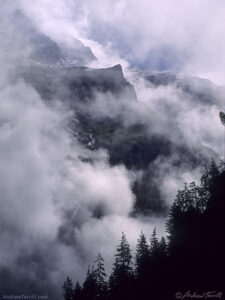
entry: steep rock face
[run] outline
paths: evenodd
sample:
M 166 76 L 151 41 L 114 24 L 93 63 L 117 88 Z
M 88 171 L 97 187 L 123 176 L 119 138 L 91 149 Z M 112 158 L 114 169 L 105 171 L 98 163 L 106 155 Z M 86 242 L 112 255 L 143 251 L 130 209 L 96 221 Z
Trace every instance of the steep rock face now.
M 168 72 L 157 72 L 147 71 L 142 74 L 147 81 L 156 87 L 173 85 L 177 90 L 180 90 L 186 94 L 194 100 L 194 101 L 201 102 L 208 104 L 222 103 L 223 97 L 225 91 L 224 87 L 217 86 L 213 84 L 210 80 L 194 77 L 181 76 Z
M 101 109 L 96 116 L 96 112 L 90 109 L 97 99 L 103 95 L 106 106 L 109 100 L 119 104 L 120 109 L 126 110 L 127 103 L 137 101 L 134 87 L 125 79 L 121 65 L 103 69 L 93 69 L 82 66 L 94 58 L 90 49 L 86 48 L 77 41 L 74 49 L 68 49 L 66 45 L 60 45 L 30 26 L 28 21 L 19 15 L 18 22 L 27 23 L 20 26 L 26 29 L 26 35 L 32 47 L 29 62 L 23 63 L 13 71 L 12 78 L 18 76 L 34 87 L 42 98 L 50 103 L 55 100 L 60 100 L 74 112 L 68 125 L 71 132 L 82 144 L 93 151 L 101 148 L 106 149 L 109 154 L 109 163 L 113 165 L 124 164 L 128 170 L 140 171 L 142 175 L 133 183 L 133 191 L 136 196 L 136 202 L 134 214 L 163 214 L 167 213 L 167 207 L 158 187 L 157 178 L 157 172 L 153 171 L 156 167 L 156 162 L 161 159 L 169 161 L 175 167 L 188 166 L 190 170 L 207 161 L 206 157 L 201 153 L 194 152 L 187 145 L 186 147 L 171 141 L 169 137 L 153 133 L 147 124 L 137 121 L 129 125 L 124 125 L 123 114 L 115 114 L 101 115 Z M 192 78 L 187 79 L 181 78 L 174 74 L 168 73 L 145 72 L 144 76 L 151 86 L 158 87 L 172 85 L 181 90 L 196 101 L 202 101 L 212 103 L 218 99 L 217 88 L 204 80 Z M 216 156 L 211 150 L 207 150 L 211 155 Z M 176 152 L 176 158 L 171 159 Z
M 62 67 L 53 68 L 40 65 L 34 65 L 27 67 L 20 67 L 18 73 L 28 83 L 32 85 L 42 97 L 44 99 L 48 100 L 57 98 L 70 104 L 73 108 L 76 108 L 78 102 L 83 102 L 90 101 L 94 97 L 96 93 L 112 93 L 116 98 L 124 94 L 132 100 L 136 100 L 136 95 L 133 87 L 125 78 L 121 66 L 117 65 L 111 68 L 101 69 L 92 69 L 84 67 L 72 67 L 68 68 Z
M 39 31 L 34 26 L 29 19 L 25 17 L 21 11 L 17 11 L 12 17 L 13 21 L 12 23 L 15 27 L 17 32 L 23 37 L 25 44 L 29 44 L 29 55 L 30 63 L 41 65 L 52 66 L 82 66 L 86 65 L 92 61 L 96 59 L 92 52 L 90 48 L 83 45 L 82 42 L 74 38 L 71 45 L 69 44 L 63 44 L 57 43 L 50 38 L 50 37 Z
M 89 149 L 94 150 L 102 148 L 107 150 L 109 154 L 109 161 L 111 165 L 124 164 L 128 169 L 142 172 L 142 176 L 134 182 L 133 191 L 136 196 L 135 214 L 166 214 L 167 210 L 167 206 L 156 184 L 157 173 L 152 171 L 155 169 L 155 161 L 160 158 L 169 160 L 176 152 L 176 159 L 171 162 L 175 167 L 186 165 L 191 169 L 208 161 L 201 153 L 194 153 L 188 147 L 184 147 L 173 142 L 169 138 L 151 133 L 151 129 L 140 123 L 138 123 L 128 126 L 124 126 L 123 114 L 120 116 L 105 116 L 98 115 L 98 117 L 88 109 L 89 105 L 94 101 L 99 94 L 113 96 L 113 101 L 123 101 L 124 97 L 130 101 L 137 101 L 134 88 L 125 78 L 121 66 L 117 65 L 113 67 L 104 69 L 92 69 L 85 67 L 71 67 L 67 68 L 62 66 L 52 67 L 44 65 L 33 65 L 20 67 L 17 71 L 26 82 L 32 85 L 45 101 L 54 101 L 54 99 L 60 99 L 74 111 L 74 115 L 71 119 L 69 126 L 73 135 L 77 137 L 79 141 Z M 164 85 L 177 81 L 176 76 L 167 76 L 158 74 L 154 80 L 155 85 Z M 215 154 L 212 152 L 212 158 Z

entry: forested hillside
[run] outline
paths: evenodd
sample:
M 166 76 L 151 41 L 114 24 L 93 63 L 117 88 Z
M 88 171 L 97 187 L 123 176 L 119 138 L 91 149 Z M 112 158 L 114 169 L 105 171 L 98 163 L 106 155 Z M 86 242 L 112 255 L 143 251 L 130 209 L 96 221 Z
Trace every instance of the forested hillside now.
M 97 300 L 126 300 L 142 299 L 163 300 L 191 298 L 221 298 L 224 257 L 224 166 L 218 164 L 225 156 L 223 144 L 224 139 L 225 59 L 225 28 L 224 24 L 225 2 L 208 0 L 139 0 L 15 0 L 0 2 L 0 242 L 0 299 Z M 208 291 L 215 294 L 202 295 Z
M 213 160 L 210 166 L 206 168 L 199 186 L 193 182 L 184 186 L 183 190 L 179 190 L 173 204 L 170 209 L 169 215 L 166 225 L 167 236 L 159 240 L 155 228 L 150 239 L 141 233 L 137 241 L 136 251 L 133 257 L 129 244 L 124 233 L 116 250 L 112 272 L 108 279 L 105 272 L 102 254 L 98 255 L 93 265 L 89 267 L 82 287 L 78 281 L 74 287 L 71 280 L 68 276 L 63 286 L 64 300 L 125 299 L 151 299 L 155 300 L 172 299 L 182 299 L 183 294 L 190 298 L 195 294 L 203 298 L 209 297 L 222 299 L 222 295 L 224 291 L 225 269 L 224 259 L 225 247 L 225 175 L 224 164 L 217 166 Z

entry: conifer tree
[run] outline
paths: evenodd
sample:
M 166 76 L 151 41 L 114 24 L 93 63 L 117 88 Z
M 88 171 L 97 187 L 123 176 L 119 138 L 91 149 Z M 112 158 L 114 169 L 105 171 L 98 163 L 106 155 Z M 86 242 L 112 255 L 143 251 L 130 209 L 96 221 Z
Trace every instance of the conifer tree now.
M 209 198 L 209 191 L 207 186 L 203 184 L 203 181 L 200 186 L 197 186 L 198 194 L 198 201 L 196 203 L 196 208 L 200 211 L 198 212 L 203 213 L 205 211 L 207 204 L 207 202 Z
M 141 278 L 145 275 L 146 275 L 148 264 L 148 263 L 150 256 L 150 249 L 146 239 L 145 235 L 141 232 L 140 236 L 137 242 L 136 252 L 135 261 L 135 274 L 136 278 Z
M 205 171 L 201 179 L 201 185 L 203 186 L 209 191 L 216 178 L 219 176 L 220 172 L 218 167 L 214 160 L 212 160 L 210 166 L 205 168 Z
M 131 250 L 124 233 L 122 233 L 122 237 L 119 245 L 117 248 L 115 256 L 115 261 L 113 265 L 113 268 L 112 273 L 109 280 L 110 290 L 111 294 L 115 296 L 115 297 L 119 297 L 126 292 L 133 278 L 132 259 Z
M 178 203 L 177 199 L 180 198 L 180 191 L 178 191 L 177 196 L 169 211 L 169 215 L 168 219 L 166 223 L 166 231 L 169 233 L 168 238 L 168 249 L 169 255 L 171 255 L 177 247 L 177 243 L 179 243 L 181 235 L 182 235 L 182 231 L 180 228 L 180 223 L 182 219 L 185 212 L 184 213 Z
M 159 244 L 158 238 L 157 237 L 156 228 L 154 228 L 151 238 L 150 243 L 150 252 L 152 257 L 153 257 L 157 256 L 158 252 Z
M 93 265 L 90 269 L 90 266 L 89 265 L 87 272 L 85 280 L 83 284 L 83 295 L 85 300 L 92 300 L 96 299 L 97 293 L 97 286 L 96 273 Z
M 100 253 L 99 253 L 95 261 L 95 267 L 94 271 L 95 273 L 95 277 L 97 289 L 97 298 L 95 299 L 105 299 L 107 295 L 107 289 L 106 274 L 104 264 L 104 260 Z
M 159 243 L 159 250 L 160 256 L 166 256 L 167 254 L 167 246 L 166 241 L 164 237 L 162 237 Z
M 214 160 L 212 160 L 210 165 L 208 168 L 208 165 L 205 169 L 204 173 L 201 178 L 201 185 L 197 188 L 198 190 L 198 200 L 197 207 L 200 211 L 202 214 L 206 208 L 207 204 L 208 201 L 211 193 L 211 189 L 216 179 L 220 173 L 219 167 L 216 164 Z
M 183 190 L 179 190 L 176 197 L 175 202 L 179 207 L 181 211 L 186 212 L 191 210 L 195 208 L 197 200 L 197 192 L 198 192 L 195 182 L 191 182 L 188 187 L 187 183 L 184 184 L 184 188 Z
M 67 278 L 63 285 L 63 292 L 64 300 L 73 300 L 73 285 L 72 281 L 68 276 Z
M 124 233 L 117 248 L 112 273 L 109 280 L 109 289 L 107 289 L 106 277 L 103 258 L 99 253 L 92 268 L 89 267 L 82 289 L 78 282 L 73 290 L 72 280 L 68 277 L 63 286 L 64 296 L 64 300 L 99 300 L 146 299 L 146 295 L 152 299 L 169 299 L 174 295 L 174 291 L 181 287 L 185 290 L 188 288 L 196 289 L 196 281 L 202 290 L 209 287 L 213 290 L 221 290 L 224 282 L 224 252 L 225 247 L 224 238 L 224 221 L 225 169 L 219 169 L 213 160 L 210 166 L 206 168 L 201 180 L 201 185 L 197 186 L 194 182 L 185 185 L 183 190 L 178 191 L 176 198 L 170 210 L 166 227 L 168 234 L 168 244 L 163 236 L 159 242 L 157 237 L 156 228 L 154 228 L 150 241 L 150 247 L 142 231 L 138 239 L 135 257 L 135 279 L 133 275 L 131 250 Z
M 83 295 L 82 288 L 79 282 L 77 281 L 74 289 L 73 300 L 81 300 L 83 299 Z

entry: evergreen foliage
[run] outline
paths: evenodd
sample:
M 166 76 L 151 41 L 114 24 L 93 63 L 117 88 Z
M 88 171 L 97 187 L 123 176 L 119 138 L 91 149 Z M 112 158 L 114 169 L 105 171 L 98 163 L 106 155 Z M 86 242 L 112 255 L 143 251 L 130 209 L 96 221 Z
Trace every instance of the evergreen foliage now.
M 115 263 L 114 261 L 112 272 L 110 277 L 109 280 L 110 291 L 113 296 L 118 298 L 123 297 L 127 294 L 130 285 L 132 281 L 133 277 L 132 259 L 131 250 L 128 242 L 124 233 L 122 233 L 122 235 L 120 243 L 118 247 L 117 248 L 115 256 Z
M 159 241 L 155 227 L 152 233 L 149 245 L 145 236 L 142 231 L 138 239 L 134 259 L 134 270 L 133 270 L 131 249 L 124 233 L 117 248 L 111 275 L 107 284 L 103 258 L 99 253 L 93 266 L 88 268 L 87 274 L 82 288 L 78 282 L 74 288 L 71 280 L 68 276 L 63 286 L 64 300 L 92 300 L 96 299 L 105 300 L 127 300 L 151 299 L 155 300 L 174 299 L 176 292 L 181 291 L 195 291 L 200 294 L 209 291 L 224 292 L 225 272 L 225 262 L 224 258 L 225 248 L 225 174 L 224 163 L 219 166 L 212 160 L 210 166 L 206 167 L 199 186 L 194 182 L 184 185 L 183 189 L 179 190 L 171 207 L 166 225 L 168 235 L 166 240 L 163 236 Z
M 142 278 L 144 277 L 146 273 L 148 268 L 148 264 L 150 256 L 150 248 L 147 242 L 145 235 L 141 232 L 139 239 L 137 241 L 136 253 L 135 260 L 135 277 L 138 278 Z
M 96 289 L 96 299 L 105 299 L 107 295 L 108 291 L 108 288 L 106 278 L 106 274 L 104 264 L 104 260 L 101 254 L 99 253 L 95 261 L 95 266 L 94 273 L 95 271 Z
M 79 282 L 77 281 L 75 286 L 73 296 L 73 300 L 82 300 L 83 298 L 83 293 L 82 288 Z
M 73 291 L 73 287 L 72 280 L 68 277 L 67 276 L 65 283 L 64 281 L 63 290 L 63 295 L 65 300 L 73 300 L 73 296 L 74 292 Z
M 152 257 L 156 257 L 158 253 L 159 246 L 159 242 L 157 237 L 156 228 L 154 228 L 151 238 L 150 245 L 150 252 Z
M 87 271 L 85 280 L 83 284 L 83 296 L 85 300 L 94 299 L 96 299 L 95 298 L 97 294 L 97 288 L 96 275 L 95 271 L 94 266 L 91 267 L 89 266 Z

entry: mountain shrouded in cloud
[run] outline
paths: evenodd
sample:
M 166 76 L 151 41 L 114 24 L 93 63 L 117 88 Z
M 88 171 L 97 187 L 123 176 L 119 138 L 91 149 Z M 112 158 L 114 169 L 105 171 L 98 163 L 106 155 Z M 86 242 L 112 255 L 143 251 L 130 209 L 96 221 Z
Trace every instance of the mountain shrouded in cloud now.
M 21 0 L 11 4 L 7 3 L 1 4 L 0 39 L 1 80 L 0 85 L 0 192 L 1 212 L 0 288 L 1 294 L 48 294 L 50 299 L 60 299 L 61 284 L 67 274 L 76 279 L 81 279 L 87 266 L 100 251 L 104 254 L 107 269 L 110 269 L 112 253 L 122 230 L 126 233 L 133 248 L 139 232 L 152 232 L 154 225 L 162 235 L 167 213 L 176 191 L 185 182 L 197 178 L 207 162 L 212 158 L 219 160 L 222 156 L 223 129 L 218 118 L 218 111 L 223 110 L 224 88 L 207 80 L 189 76 L 191 72 L 205 74 L 223 81 L 218 65 L 203 63 L 208 52 L 214 54 L 215 46 L 202 53 L 202 60 L 198 60 L 197 54 L 208 40 L 202 34 L 196 48 L 185 49 L 192 56 L 184 59 L 184 50 L 190 43 L 179 41 L 179 37 L 190 27 L 189 40 L 191 45 L 195 24 L 198 30 L 205 24 L 206 12 L 194 15 L 194 26 L 185 17 L 179 32 L 173 28 L 174 22 L 182 19 L 184 8 L 194 9 L 195 3 L 185 4 L 183 9 L 176 0 L 164 5 L 160 15 L 158 6 L 142 1 L 135 14 L 144 16 L 138 27 L 134 12 L 135 2 L 120 1 L 110 2 L 97 1 L 95 6 L 88 0 L 81 5 L 76 1 L 56 1 L 54 6 L 48 1 L 31 1 Z M 190 70 L 186 75 L 177 75 L 171 72 L 158 72 L 167 69 L 176 70 L 178 62 L 181 71 Z M 214 41 L 213 32 L 220 25 L 220 14 L 216 23 L 209 28 L 209 41 Z M 177 18 L 167 25 L 158 21 L 171 14 Z M 207 7 L 213 8 L 212 13 L 224 8 L 217 4 L 213 5 L 207 0 Z M 149 29 L 142 24 L 150 14 Z M 141 70 L 143 64 L 152 71 Z M 142 11 L 145 6 L 149 13 Z M 218 59 L 222 56 L 219 49 Z
M 225 6 L 222 1 L 201 0 L 197 1 L 191 0 L 180 1 L 174 0 L 161 0 L 156 2 L 144 0 L 139 1 L 139 5 L 133 0 L 99 0 L 95 1 L 87 0 L 81 2 L 74 0 L 56 0 L 53 7 L 51 1 L 37 0 L 32 1 L 20 0 L 19 3 L 26 13 L 37 25 L 54 39 L 70 43 L 72 37 L 77 37 L 85 41 L 86 45 L 91 47 L 95 57 L 101 57 L 101 62 L 108 66 L 119 63 L 118 59 L 126 60 L 138 68 L 150 68 L 154 70 L 172 70 L 211 79 L 220 84 L 224 84 L 224 74 L 223 70 L 225 65 L 224 52 L 225 44 L 221 37 L 225 34 L 224 17 Z

